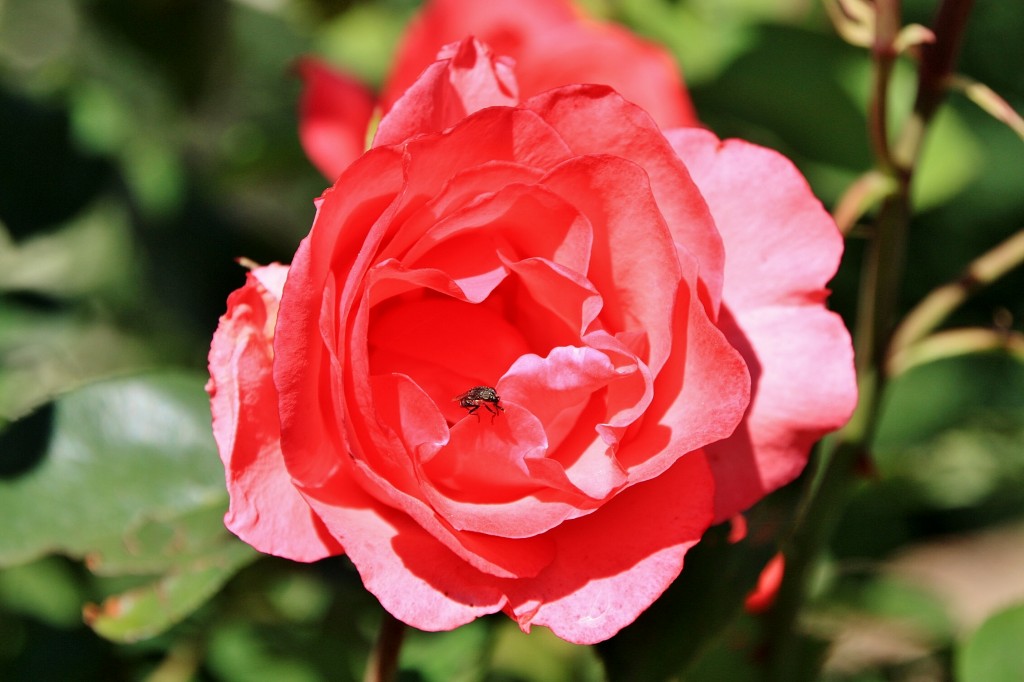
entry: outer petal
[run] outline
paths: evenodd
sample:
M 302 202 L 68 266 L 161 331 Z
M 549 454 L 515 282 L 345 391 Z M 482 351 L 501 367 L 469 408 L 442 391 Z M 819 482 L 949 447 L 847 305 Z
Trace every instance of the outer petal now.
M 679 289 L 673 323 L 677 337 L 685 341 L 675 345 L 667 362 L 655 379 L 654 397 L 637 429 L 626 438 L 618 452 L 618 459 L 629 472 L 631 482 L 648 480 L 661 475 L 680 456 L 733 434 L 749 405 L 751 380 L 748 367 L 739 351 L 709 318 L 705 308 L 694 293 L 697 269 L 694 260 L 684 255 L 679 259 L 685 275 Z
M 327 178 L 333 181 L 353 161 L 365 151 L 367 132 L 375 104 L 373 95 L 368 88 L 350 76 L 333 70 L 318 60 L 307 58 L 298 62 L 298 70 L 306 85 L 300 101 L 299 130 L 300 140 L 308 157 Z
M 700 451 L 687 455 L 656 479 L 626 490 L 592 515 L 567 522 L 552 532 L 558 544 L 554 562 L 535 578 L 517 581 L 509 587 L 509 611 L 525 631 L 533 624 L 547 625 L 560 637 L 573 643 L 590 644 L 605 640 L 633 621 L 666 589 L 682 570 L 685 553 L 698 541 L 710 523 L 714 483 Z
M 338 529 L 366 588 L 378 598 L 385 609 L 402 621 L 419 629 L 430 631 L 451 630 L 480 616 L 498 611 L 507 603 L 495 577 L 480 572 L 448 549 L 405 513 L 384 505 L 368 495 L 349 477 L 343 477 L 332 491 L 332 498 L 328 500 L 310 499 L 310 503 L 329 525 Z
M 382 120 L 376 134 L 373 146 L 398 144 L 418 134 L 442 131 L 460 121 L 473 112 L 492 106 L 512 106 L 518 103 L 517 85 L 510 65 L 505 59 L 496 59 L 489 48 L 473 38 L 466 38 L 440 51 L 439 60 L 430 65 L 408 90 L 406 90 Z
M 468 35 L 473 35 L 492 46 L 496 54 L 511 56 L 517 63 L 517 72 L 524 98 L 569 83 L 597 83 L 609 85 L 647 109 L 663 127 L 699 125 L 677 67 L 670 55 L 661 47 L 642 40 L 623 28 L 585 19 L 570 0 L 432 0 L 411 24 L 402 43 L 394 70 L 383 95 L 383 103 L 386 110 L 431 62 L 440 47 Z
M 522 50 L 514 55 L 522 91 L 527 97 L 553 88 L 576 83 L 593 83 L 611 86 L 626 99 L 641 106 L 664 128 L 700 125 L 674 58 L 662 46 L 642 40 L 623 26 L 584 20 L 559 29 L 546 31 Z
M 721 521 L 750 506 L 764 495 L 797 477 L 806 463 L 809 449 L 822 435 L 846 423 L 857 401 L 850 337 L 839 317 L 825 310 L 826 284 L 837 268 L 844 244 L 834 224 L 795 167 L 778 153 L 737 140 L 722 142 L 706 131 L 682 130 L 667 134 L 706 199 L 724 241 L 727 257 L 720 326 L 751 367 L 753 398 L 744 422 L 731 437 L 707 448 L 717 484 L 716 518 Z
M 330 536 L 323 524 L 296 490 L 286 469 L 280 447 L 280 432 L 277 414 L 277 392 L 272 380 L 272 333 L 287 267 L 272 264 L 250 273 L 244 286 L 229 297 L 228 308 L 214 336 L 209 359 L 211 378 L 206 388 L 210 394 L 214 434 L 225 467 L 231 505 L 224 521 L 230 530 L 258 550 L 299 561 L 312 561 L 343 552 L 340 544 Z
M 699 189 L 691 179 L 687 170 L 648 113 L 603 86 L 573 85 L 544 93 L 524 103 L 524 108 L 537 112 L 559 133 L 573 152 L 578 155 L 598 154 L 619 156 L 635 163 L 646 171 L 659 209 L 674 239 L 696 257 L 699 263 L 701 283 L 707 288 L 713 315 L 721 295 L 724 254 L 722 241 Z
M 367 587 L 390 613 L 416 628 L 432 631 L 453 629 L 480 616 L 503 609 L 511 613 L 525 631 L 535 624 L 548 626 L 559 636 L 571 642 L 589 644 L 605 640 L 630 623 L 656 599 L 681 572 L 686 551 L 697 542 L 710 523 L 714 482 L 700 451 L 686 456 L 659 478 L 626 491 L 592 516 L 568 522 L 551 533 L 559 545 L 554 562 L 535 578 L 498 579 L 475 570 L 453 554 L 408 517 L 375 501 L 350 482 L 337 487 L 331 500 L 310 499 L 310 503 L 332 527 L 339 528 L 349 554 Z

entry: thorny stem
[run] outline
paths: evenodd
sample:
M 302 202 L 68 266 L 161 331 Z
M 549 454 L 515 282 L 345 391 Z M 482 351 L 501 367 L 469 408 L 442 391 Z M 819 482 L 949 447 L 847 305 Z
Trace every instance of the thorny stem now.
M 926 129 L 943 97 L 973 0 L 943 0 L 936 16 L 934 31 L 937 40 L 922 52 L 917 101 L 894 146 L 889 144 L 886 101 L 901 20 L 900 0 L 876 0 L 876 34 L 873 47 L 874 75 L 868 125 L 879 171 L 894 180 L 894 188 L 881 205 L 870 237 L 862 273 L 854 340 L 860 401 L 852 419 L 837 436 L 834 447 L 820 450 L 815 473 L 805 490 L 792 533 L 783 546 L 787 569 L 768 623 L 768 680 L 790 682 L 801 678 L 801 639 L 796 620 L 807 596 L 812 572 L 854 489 L 855 468 L 867 455 L 879 411 L 879 398 L 886 378 L 884 364 L 895 321 L 904 268 L 906 235 L 911 217 L 910 198 L 911 181 Z
M 405 625 L 386 611 L 382 611 L 381 623 L 377 641 L 368 661 L 362 682 L 392 682 L 395 678 L 397 670 L 399 657 L 405 629 Z
M 994 352 L 998 351 L 1024 361 L 1024 334 L 1004 327 L 994 328 L 971 328 L 953 329 L 932 334 L 921 341 L 891 357 L 888 363 L 890 376 L 907 371 L 911 367 L 945 358 L 959 356 L 971 353 Z
M 922 340 L 939 326 L 950 314 L 978 290 L 992 283 L 1014 268 L 1024 264 L 1024 230 L 1021 230 L 970 263 L 957 279 L 934 290 L 918 303 L 904 318 L 894 334 L 889 350 L 890 359 Z
M 873 150 L 881 170 L 889 172 L 895 169 L 891 153 L 888 129 L 888 90 L 896 54 L 895 42 L 900 28 L 900 14 L 899 0 L 876 0 L 876 32 L 872 48 L 874 64 L 868 120 L 869 132 Z

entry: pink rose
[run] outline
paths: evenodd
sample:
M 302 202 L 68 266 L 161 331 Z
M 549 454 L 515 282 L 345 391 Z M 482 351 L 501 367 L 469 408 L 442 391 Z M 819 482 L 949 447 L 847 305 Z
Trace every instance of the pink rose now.
M 471 34 L 492 47 L 496 53 L 513 58 L 521 95 L 526 98 L 558 86 L 580 83 L 605 84 L 648 111 L 662 128 L 698 125 L 697 120 L 677 66 L 672 56 L 659 45 L 642 40 L 619 25 L 599 22 L 585 17 L 570 0 L 429 0 L 410 25 L 399 48 L 395 64 L 378 103 L 386 113 L 426 67 L 432 63 L 441 47 Z M 307 86 L 301 103 L 300 138 L 309 158 L 332 181 L 363 151 L 374 104 L 372 93 L 352 78 L 335 71 L 315 59 L 305 59 L 298 66 Z
M 305 561 L 344 551 L 388 612 L 422 630 L 446 630 L 502 610 L 525 629 L 540 623 L 571 642 L 592 643 L 611 637 L 652 603 L 680 573 L 685 555 L 712 522 L 729 518 L 799 474 L 814 440 L 847 420 L 855 399 L 850 339 L 840 320 L 823 306 L 843 245 L 835 226 L 793 166 L 775 152 L 692 128 L 663 134 L 649 114 L 605 86 L 570 85 L 519 102 L 510 66 L 472 39 L 450 47 L 396 103 L 380 125 L 374 144 L 319 198 L 313 229 L 297 250 L 279 299 L 280 266 L 257 270 L 231 299 L 210 353 L 214 429 L 228 473 L 231 529 L 259 550 Z M 272 348 L 270 327 L 280 300 Z

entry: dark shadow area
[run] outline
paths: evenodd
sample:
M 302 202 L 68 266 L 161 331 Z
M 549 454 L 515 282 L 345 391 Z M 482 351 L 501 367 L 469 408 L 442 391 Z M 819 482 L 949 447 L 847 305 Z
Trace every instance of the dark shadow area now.
M 56 413 L 55 404 L 51 402 L 40 407 L 27 416 L 11 423 L 0 431 L 0 480 L 12 479 L 22 475 L 33 469 L 42 461 L 47 450 L 52 436 Z

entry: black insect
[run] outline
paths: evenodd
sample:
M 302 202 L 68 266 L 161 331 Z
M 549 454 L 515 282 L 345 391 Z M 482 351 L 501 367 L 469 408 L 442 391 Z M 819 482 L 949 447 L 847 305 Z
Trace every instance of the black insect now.
M 505 411 L 500 404 L 500 396 L 498 396 L 494 388 L 486 386 L 476 386 L 454 398 L 453 400 L 458 401 L 460 406 L 467 409 L 469 414 L 475 414 L 478 409 L 482 406 L 492 414 L 492 423 L 494 418 L 498 414 L 497 410 Z

